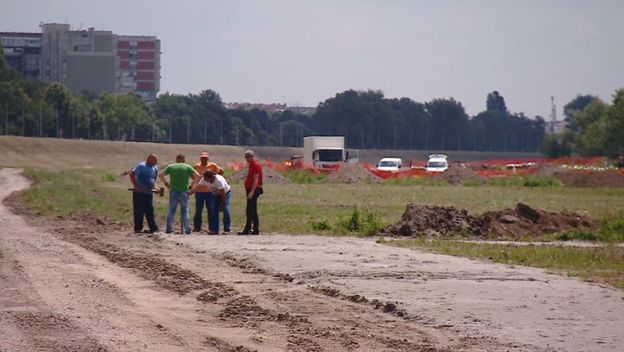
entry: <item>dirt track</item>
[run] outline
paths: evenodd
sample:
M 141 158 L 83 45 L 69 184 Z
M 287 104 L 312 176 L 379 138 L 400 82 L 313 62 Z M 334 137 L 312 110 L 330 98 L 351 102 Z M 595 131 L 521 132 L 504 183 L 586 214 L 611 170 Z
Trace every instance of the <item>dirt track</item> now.
M 2 204 L 0 214 L 0 351 L 411 351 L 492 351 L 539 350 L 619 351 L 624 341 L 624 294 L 618 290 L 598 286 L 528 268 L 505 266 L 379 245 L 370 240 L 308 236 L 213 237 L 197 235 L 158 240 L 129 235 L 126 231 L 65 220 L 43 222 L 14 215 Z M 0 170 L 0 200 L 29 185 L 15 170 Z

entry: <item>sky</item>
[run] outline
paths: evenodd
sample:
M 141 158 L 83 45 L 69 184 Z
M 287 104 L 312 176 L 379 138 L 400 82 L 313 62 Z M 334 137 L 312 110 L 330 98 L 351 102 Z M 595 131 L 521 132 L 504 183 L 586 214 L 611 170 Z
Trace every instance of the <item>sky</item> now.
M 205 89 L 216 90 L 225 102 L 286 103 L 290 105 L 313 106 L 347 89 L 379 89 L 389 98 L 408 97 L 419 102 L 452 97 L 463 104 L 470 115 L 485 109 L 486 94 L 495 90 L 504 96 L 510 111 L 545 116 L 550 114 L 550 97 L 554 96 L 560 117 L 561 108 L 579 93 L 596 95 L 609 102 L 615 89 L 624 88 L 624 1 L 618 0 L 336 0 L 166 0 L 53 0 L 1 0 L 0 31 L 39 31 L 39 22 L 69 23 L 74 28 L 94 27 L 128 35 L 156 35 L 161 41 L 161 93 L 197 93 Z

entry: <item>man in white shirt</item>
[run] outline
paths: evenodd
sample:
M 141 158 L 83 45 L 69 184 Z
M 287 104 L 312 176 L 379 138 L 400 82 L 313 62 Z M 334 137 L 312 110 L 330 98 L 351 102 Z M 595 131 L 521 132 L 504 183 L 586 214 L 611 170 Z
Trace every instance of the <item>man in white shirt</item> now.
M 231 199 L 231 188 L 230 186 L 222 175 L 216 174 L 211 170 L 206 170 L 202 179 L 197 186 L 203 184 L 211 189 L 214 195 L 214 203 L 212 207 L 212 213 L 211 217 L 212 221 L 210 225 L 210 234 L 215 235 L 219 233 L 219 212 L 223 211 L 224 234 L 229 234 L 231 230 L 230 203 Z

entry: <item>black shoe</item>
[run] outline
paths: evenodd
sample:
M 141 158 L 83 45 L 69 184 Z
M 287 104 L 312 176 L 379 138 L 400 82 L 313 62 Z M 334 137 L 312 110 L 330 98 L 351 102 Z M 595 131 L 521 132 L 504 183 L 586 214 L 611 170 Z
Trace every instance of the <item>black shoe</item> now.
M 253 231 L 249 234 L 254 235 L 259 235 L 259 230 L 254 230 L 256 231 Z
M 249 231 L 243 230 L 241 231 L 240 231 L 236 234 L 241 235 L 249 235 L 250 233 Z

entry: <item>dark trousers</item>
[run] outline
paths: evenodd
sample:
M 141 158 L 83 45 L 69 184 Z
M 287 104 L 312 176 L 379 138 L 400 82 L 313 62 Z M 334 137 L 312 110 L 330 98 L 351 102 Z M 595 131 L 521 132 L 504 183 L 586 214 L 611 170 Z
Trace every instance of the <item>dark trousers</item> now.
M 252 198 L 252 199 L 247 198 L 246 209 L 246 223 L 243 231 L 248 232 L 255 233 L 259 233 L 259 220 L 257 208 L 257 202 L 259 197 L 263 192 L 262 188 L 257 188 Z M 250 190 L 246 190 L 246 194 L 249 194 Z
M 156 232 L 159 230 L 155 220 L 154 214 L 153 199 L 153 194 L 145 194 L 137 192 L 133 192 L 133 200 L 134 222 L 134 232 L 142 232 L 143 228 L 143 218 L 145 217 L 147 221 L 150 232 Z
M 212 209 L 214 206 L 214 195 L 210 192 L 199 192 L 195 194 L 195 203 L 194 226 L 194 231 L 200 231 L 202 226 L 202 218 L 204 206 L 206 207 L 207 213 L 208 226 L 211 228 L 212 218 L 211 220 L 212 213 Z

